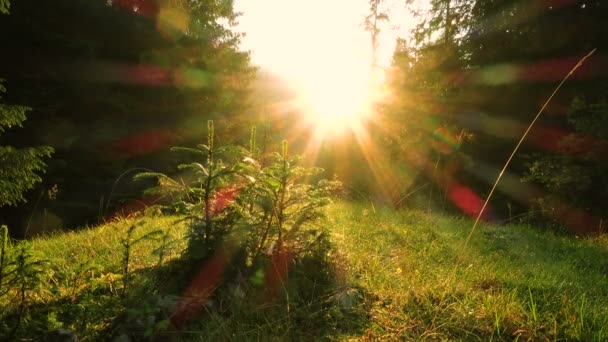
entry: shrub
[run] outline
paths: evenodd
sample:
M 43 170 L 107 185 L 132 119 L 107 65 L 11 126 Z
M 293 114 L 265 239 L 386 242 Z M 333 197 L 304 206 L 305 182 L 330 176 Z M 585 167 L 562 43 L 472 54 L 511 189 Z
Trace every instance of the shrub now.
M 318 178 L 323 170 L 318 168 L 305 168 L 297 166 L 300 156 L 289 156 L 287 141 L 282 142 L 282 152 L 259 157 L 269 162 L 264 167 L 255 158 L 257 154 L 255 128 L 251 132 L 249 151 L 239 146 L 214 147 L 214 130 L 213 121 L 208 121 L 207 144 L 195 148 L 173 147 L 172 151 L 189 154 L 195 158 L 176 167 L 182 172 L 177 176 L 149 172 L 137 174 L 134 179 L 155 178 L 158 183 L 147 191 L 171 198 L 168 209 L 186 213 L 191 227 L 188 256 L 198 260 L 208 258 L 229 240 L 240 246 L 235 261 L 239 269 L 251 268 L 264 255 L 271 255 L 288 247 L 291 253 L 297 253 L 308 248 L 309 238 L 318 233 L 311 224 L 321 216 L 321 208 L 329 203 L 329 195 L 339 187 L 339 182 L 322 179 L 313 184 L 308 183 Z

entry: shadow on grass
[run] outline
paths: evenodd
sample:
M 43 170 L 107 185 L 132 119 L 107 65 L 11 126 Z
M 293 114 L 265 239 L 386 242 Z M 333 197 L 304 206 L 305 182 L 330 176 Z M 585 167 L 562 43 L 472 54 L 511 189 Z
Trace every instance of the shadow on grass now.
M 350 287 L 342 281 L 344 269 L 328 254 L 336 251 L 324 248 L 316 251 L 309 251 L 291 259 L 288 266 L 288 271 L 277 287 L 269 283 L 270 276 L 255 272 L 245 275 L 234 269 L 232 258 L 228 261 L 209 294 L 201 296 L 199 301 L 192 301 L 193 294 L 188 292 L 196 277 L 192 263 L 182 259 L 166 262 L 162 266 L 142 268 L 133 272 L 128 289 L 124 294 L 121 275 L 105 271 L 84 280 L 80 286 L 72 291 L 56 291 L 52 300 L 28 305 L 15 338 L 28 338 L 42 341 L 55 339 L 57 330 L 66 329 L 81 340 L 123 340 L 128 341 L 151 340 L 159 341 L 190 340 L 302 340 L 325 340 L 344 335 L 360 335 L 365 328 L 367 312 L 364 290 Z M 17 322 L 17 305 L 2 313 L 2 333 L 8 332 Z M 198 306 L 184 324 L 176 325 L 174 318 L 179 315 L 184 302 Z M 272 260 L 268 256 L 257 270 L 272 270 Z M 209 273 L 203 273 L 203 277 L 214 277 Z
M 368 321 L 366 320 L 368 307 L 365 300 L 366 295 L 362 289 L 348 287 L 344 280 L 346 271 L 326 239 L 317 248 L 307 249 L 298 253 L 291 253 L 285 260 L 286 268 L 282 269 L 277 262 L 281 255 L 265 256 L 258 265 L 239 270 L 235 265 L 241 265 L 238 252 L 234 253 L 232 258 L 223 269 L 221 279 L 215 284 L 212 292 L 190 310 L 191 315 L 185 316 L 187 321 L 172 325 L 172 330 L 164 332 L 161 336 L 168 337 L 179 336 L 180 340 L 199 340 L 202 336 L 206 340 L 322 340 L 335 339 L 339 336 L 357 335 L 363 332 Z M 191 293 L 192 285 L 200 280 L 193 272 L 188 272 L 192 275 L 183 288 L 182 293 Z M 212 258 L 198 269 L 206 269 L 216 259 Z M 175 330 L 177 324 L 180 330 Z
M 600 296 L 608 302 L 608 294 L 600 284 L 608 285 L 608 249 L 590 240 L 580 239 L 527 229 L 523 227 L 515 227 L 514 229 L 488 228 L 483 231 L 483 238 L 473 245 L 484 259 L 496 265 L 497 274 L 513 287 L 540 287 L 545 284 L 564 290 L 570 288 L 585 292 L 592 296 Z

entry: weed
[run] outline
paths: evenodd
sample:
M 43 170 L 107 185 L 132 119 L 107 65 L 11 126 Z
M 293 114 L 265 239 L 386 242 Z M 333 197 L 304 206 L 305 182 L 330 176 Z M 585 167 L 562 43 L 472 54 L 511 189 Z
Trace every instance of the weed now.
M 16 290 L 18 303 L 17 306 L 17 312 L 14 325 L 8 334 L 8 341 L 14 337 L 22 323 L 28 304 L 28 297 L 32 291 L 38 289 L 42 282 L 42 277 L 45 270 L 46 260 L 38 259 L 32 254 L 31 247 L 27 242 L 21 242 L 17 247 L 17 251 L 14 262 L 7 266 L 12 266 L 10 271 L 6 273 L 8 287 Z
M 139 237 L 135 238 L 133 236 L 138 224 L 132 224 L 129 228 L 125 237 L 121 241 L 123 249 L 122 268 L 123 283 L 123 287 L 122 292 L 123 296 L 127 293 L 131 280 L 132 275 L 130 268 L 130 262 L 131 258 L 132 248 L 139 243 L 146 240 L 156 240 L 158 236 L 162 234 L 162 230 L 154 230 L 147 233 Z

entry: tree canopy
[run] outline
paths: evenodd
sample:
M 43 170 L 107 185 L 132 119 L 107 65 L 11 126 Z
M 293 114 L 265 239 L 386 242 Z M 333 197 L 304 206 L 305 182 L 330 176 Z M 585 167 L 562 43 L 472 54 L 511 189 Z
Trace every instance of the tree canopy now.
M 134 167 L 166 168 L 169 146 L 198 141 L 204 134 L 206 119 L 215 119 L 227 132 L 218 132 L 219 139 L 230 141 L 232 135 L 222 134 L 245 126 L 249 81 L 254 77 L 248 54 L 239 49 L 240 34 L 233 30 L 237 15 L 231 1 L 215 0 L 196 1 L 102 0 L 79 2 L 60 0 L 52 3 L 24 0 L 12 4 L 11 15 L 0 19 L 1 39 L 0 74 L 10 81 L 11 90 L 6 97 L 7 102 L 28 104 L 31 108 L 27 127 L 18 132 L 7 132 L 2 139 L 12 145 L 36 144 L 52 146 L 56 151 L 39 190 L 56 186 L 58 190 L 55 200 L 45 199 L 44 206 L 66 220 L 66 227 L 94 221 L 139 196 L 142 187 L 125 182 L 114 184 L 122 173 Z M 23 206 L 1 216 L 11 218 L 11 226 L 20 226 L 32 207 Z
M 384 117 L 393 118 L 394 127 L 404 126 L 399 121 L 406 116 L 419 127 L 408 132 L 398 136 L 426 141 L 432 153 L 449 140 L 465 142 L 459 150 L 452 149 L 448 156 L 437 159 L 426 153 L 440 171 L 434 176 L 427 171 L 424 177 L 432 179 L 449 196 L 451 184 L 467 184 L 482 198 L 533 116 L 558 84 L 576 64 L 578 59 L 597 47 L 599 52 L 578 70 L 559 95 L 551 102 L 546 114 L 533 130 L 509 171 L 511 181 L 505 181 L 493 205 L 500 212 L 517 205 L 522 210 L 528 210 L 541 198 L 559 198 L 539 210 L 544 212 L 557 211 L 555 203 L 569 202 L 570 209 L 579 208 L 592 211 L 598 221 L 607 216 L 598 197 L 607 191 L 597 160 L 591 161 L 603 148 L 601 133 L 605 111 L 602 85 L 607 79 L 602 56 L 607 46 L 608 25 L 599 13 L 606 13 L 606 3 L 601 1 L 557 2 L 526 2 L 507 0 L 486 1 L 476 0 L 432 0 L 427 12 L 419 13 L 421 20 L 410 39 L 399 41 L 394 57 L 391 87 L 394 95 L 386 107 Z M 518 178 L 539 182 L 543 190 L 536 189 L 533 184 L 519 188 L 518 193 L 510 187 L 519 182 Z M 462 171 L 453 179 L 444 175 L 453 173 L 455 167 Z M 569 183 L 568 192 L 556 185 Z M 589 184 L 594 184 L 596 195 L 590 194 Z M 598 129 L 593 132 L 584 129 L 592 126 Z M 580 150 L 574 156 L 568 149 Z M 402 141 L 393 146 L 404 146 Z

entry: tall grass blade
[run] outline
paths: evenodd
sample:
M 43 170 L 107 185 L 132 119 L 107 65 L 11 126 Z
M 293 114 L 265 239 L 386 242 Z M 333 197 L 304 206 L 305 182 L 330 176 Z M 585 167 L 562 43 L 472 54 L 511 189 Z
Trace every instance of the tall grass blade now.
M 493 194 L 504 173 L 523 142 L 535 124 L 548 105 L 566 81 L 573 75 L 575 71 L 583 65 L 586 60 L 594 54 L 597 48 L 595 48 L 579 60 L 577 64 L 573 67 L 556 88 L 541 108 L 529 125 L 517 144 L 501 170 L 488 195 L 481 209 L 478 214 L 471 230 L 467 237 L 463 246 L 463 251 L 469 242 Z

